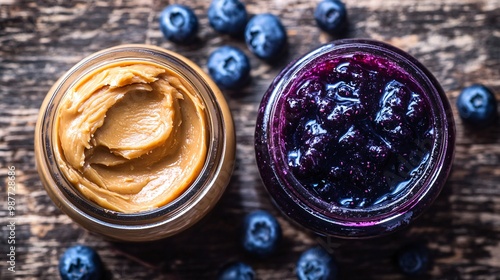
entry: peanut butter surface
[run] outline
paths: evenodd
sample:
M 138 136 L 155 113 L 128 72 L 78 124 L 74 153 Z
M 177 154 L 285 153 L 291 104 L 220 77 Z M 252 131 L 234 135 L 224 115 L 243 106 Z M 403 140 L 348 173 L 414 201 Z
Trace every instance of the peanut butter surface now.
M 207 151 L 207 127 L 204 106 L 193 88 L 174 72 L 159 65 L 153 64 L 124 62 L 115 64 L 98 69 L 77 83 L 63 98 L 57 112 L 55 123 L 56 159 L 61 170 L 66 177 L 84 196 L 107 209 L 128 213 L 143 211 L 163 206 L 178 197 L 189 187 L 199 174 L 204 164 Z

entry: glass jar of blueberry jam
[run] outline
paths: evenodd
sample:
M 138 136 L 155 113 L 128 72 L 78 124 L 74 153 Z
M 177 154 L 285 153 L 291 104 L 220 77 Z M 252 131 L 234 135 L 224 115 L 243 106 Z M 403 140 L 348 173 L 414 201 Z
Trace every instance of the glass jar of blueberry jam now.
M 119 46 L 103 50 L 90 55 L 75 65 L 58 80 L 49 91 L 41 107 L 35 131 L 35 157 L 41 180 L 49 196 L 60 209 L 76 222 L 90 231 L 114 240 L 131 241 L 151 241 L 178 234 L 196 223 L 212 209 L 220 198 L 229 182 L 233 168 L 235 156 L 235 136 L 232 115 L 223 95 L 216 85 L 201 68 L 183 56 L 156 46 L 138 44 Z
M 309 53 L 287 66 L 275 79 L 262 99 L 258 114 L 255 136 L 255 144 L 258 167 L 264 184 L 277 206 L 292 220 L 318 234 L 343 238 L 366 238 L 385 235 L 408 224 L 423 212 L 437 197 L 446 181 L 451 168 L 454 151 L 455 131 L 451 109 L 445 94 L 435 78 L 422 64 L 405 52 L 382 42 L 356 39 L 346 39 L 332 42 Z

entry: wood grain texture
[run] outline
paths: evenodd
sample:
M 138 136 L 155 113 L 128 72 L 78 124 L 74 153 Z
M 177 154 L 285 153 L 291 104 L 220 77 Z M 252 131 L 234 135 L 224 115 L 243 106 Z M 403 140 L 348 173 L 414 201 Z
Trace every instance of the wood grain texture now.
M 170 2 L 147 0 L 81 1 L 42 1 L 0 0 L 0 226 L 0 279 L 58 279 L 58 258 L 68 246 L 81 243 L 94 247 L 103 259 L 109 279 L 213 279 L 221 266 L 232 260 L 246 261 L 254 267 L 260 279 L 295 279 L 294 269 L 296 260 L 302 251 L 323 241 L 288 222 L 272 205 L 263 187 L 256 167 L 253 148 L 254 124 L 260 99 L 272 80 L 289 61 L 334 38 L 320 32 L 313 22 L 313 11 L 318 1 L 294 0 L 275 0 L 271 1 L 243 0 L 250 14 L 269 12 L 281 17 L 289 37 L 288 55 L 273 65 L 260 61 L 248 52 L 242 40 L 219 35 L 209 26 L 206 14 L 209 1 L 178 0 L 194 8 L 201 25 L 197 43 L 189 46 L 178 46 L 165 41 L 158 27 L 159 12 Z M 176 51 L 193 60 L 205 69 L 207 55 L 217 47 L 226 44 L 238 46 L 248 54 L 252 65 L 252 83 L 238 92 L 225 92 L 235 120 L 237 139 L 237 165 L 227 191 L 214 211 L 199 224 L 180 236 L 154 243 L 138 244 L 111 243 L 82 229 L 58 210 L 45 193 L 35 169 L 33 146 L 33 135 L 39 107 L 47 91 L 57 78 L 83 57 L 96 51 L 123 43 L 148 43 Z M 462 124 L 453 106 L 457 130 L 457 143 L 453 172 L 438 200 L 412 227 L 389 238 L 371 241 L 344 242 L 333 251 L 339 263 L 341 279 L 404 279 L 393 264 L 394 253 L 403 245 L 414 240 L 426 241 L 434 259 L 432 267 L 422 279 L 500 279 L 500 127 L 498 123 L 482 131 L 475 130 Z M 500 0 L 345 0 L 350 18 L 348 37 L 377 39 L 390 43 L 407 51 L 428 67 L 441 83 L 453 105 L 460 89 L 472 83 L 482 83 L 490 87 L 500 101 Z M 239 245 L 239 224 L 244 214 L 259 208 L 267 209 L 275 213 L 284 230 L 284 241 L 276 255 L 266 260 L 255 259 L 243 253 Z M 6 259 L 9 215 L 6 206 L 7 166 L 16 167 L 16 274 L 7 271 Z

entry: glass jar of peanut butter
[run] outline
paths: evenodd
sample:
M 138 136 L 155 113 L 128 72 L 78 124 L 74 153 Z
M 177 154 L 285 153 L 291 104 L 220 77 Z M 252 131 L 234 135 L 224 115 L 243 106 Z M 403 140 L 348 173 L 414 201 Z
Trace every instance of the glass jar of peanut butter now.
M 220 198 L 230 179 L 234 163 L 235 137 L 231 113 L 223 95 L 212 80 L 194 63 L 181 55 L 158 47 L 146 45 L 123 45 L 95 53 L 82 60 L 61 77 L 49 91 L 41 107 L 35 133 L 35 152 L 37 168 L 46 191 L 57 206 L 73 220 L 88 230 L 111 239 L 126 241 L 149 241 L 163 238 L 176 234 L 193 225 L 209 212 Z

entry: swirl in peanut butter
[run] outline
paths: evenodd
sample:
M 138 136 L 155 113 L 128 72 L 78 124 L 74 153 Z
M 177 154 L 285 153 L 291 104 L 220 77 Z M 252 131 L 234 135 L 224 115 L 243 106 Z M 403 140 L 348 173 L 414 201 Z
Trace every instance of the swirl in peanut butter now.
M 128 213 L 150 210 L 165 205 L 181 195 L 194 181 L 203 167 L 207 151 L 207 127 L 204 107 L 195 90 L 178 75 L 172 71 L 159 65 L 142 63 L 120 63 L 103 67 L 86 76 L 67 92 L 58 108 L 55 129 L 57 145 L 55 153 L 59 167 L 65 176 L 77 190 L 90 200 L 107 209 Z

